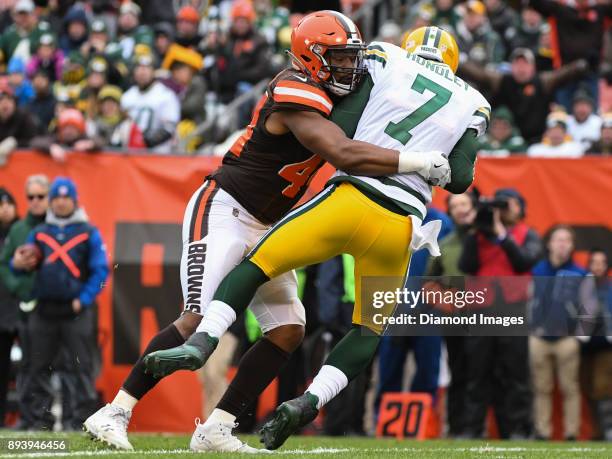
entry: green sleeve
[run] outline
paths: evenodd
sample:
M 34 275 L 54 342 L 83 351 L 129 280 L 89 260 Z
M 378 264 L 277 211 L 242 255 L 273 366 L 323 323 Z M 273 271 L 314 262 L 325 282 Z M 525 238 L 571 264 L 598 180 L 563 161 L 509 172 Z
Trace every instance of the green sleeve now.
M 5 240 L 5 243 L 0 252 L 0 279 L 5 285 L 8 290 L 13 294 L 15 294 L 19 286 L 19 281 L 11 270 L 9 265 L 13 255 L 17 247 L 15 242 L 15 231 L 11 229 Z
M 337 104 L 334 107 L 329 119 L 340 127 L 349 138 L 353 138 L 355 133 L 361 116 L 369 100 L 370 93 L 374 85 L 372 78 L 368 75 L 356 91 L 345 97 Z
M 457 194 L 463 193 L 468 189 L 472 182 L 474 177 L 474 171 L 477 153 L 479 149 L 479 144 L 477 138 L 477 132 L 473 129 L 469 128 L 455 145 L 448 158 L 451 168 L 451 182 L 444 188 L 452 193 Z

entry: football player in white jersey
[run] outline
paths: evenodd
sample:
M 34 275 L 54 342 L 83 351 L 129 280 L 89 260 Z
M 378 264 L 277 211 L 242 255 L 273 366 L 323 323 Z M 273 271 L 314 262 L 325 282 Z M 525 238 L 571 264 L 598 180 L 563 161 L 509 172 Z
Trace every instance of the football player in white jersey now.
M 477 148 L 476 138 L 486 131 L 491 108 L 485 98 L 454 74 L 458 64 L 459 50 L 452 35 L 436 27 L 422 27 L 408 36 L 405 50 L 387 43 L 373 43 L 365 53 L 369 76 L 359 89 L 340 103 L 331 119 L 342 127 L 349 136 L 389 148 L 400 148 L 414 152 L 441 151 L 451 165 L 450 176 L 427 181 L 417 172 L 373 178 L 337 172 L 324 190 L 309 202 L 291 212 L 265 234 L 243 262 L 224 278 L 205 312 L 197 332 L 182 346 L 149 354 L 144 361 L 150 371 L 171 371 L 202 366 L 214 350 L 217 340 L 246 308 L 257 288 L 264 283 L 294 268 L 320 262 L 343 253 L 354 256 L 356 298 L 353 320 L 354 327 L 332 351 L 325 364 L 304 395 L 279 405 L 274 417 L 262 430 L 262 440 L 268 449 L 276 449 L 294 432 L 315 418 L 319 409 L 341 391 L 369 362 L 375 353 L 384 326 L 361 301 L 362 278 L 376 276 L 396 279 L 387 286 L 390 291 L 403 286 L 412 251 L 425 247 L 434 255 L 440 255 L 436 240 L 441 222 L 435 221 L 422 226 L 427 204 L 431 199 L 431 185 L 440 185 L 455 193 L 464 192 L 472 182 Z M 387 317 L 393 314 L 396 305 L 388 303 L 376 312 Z

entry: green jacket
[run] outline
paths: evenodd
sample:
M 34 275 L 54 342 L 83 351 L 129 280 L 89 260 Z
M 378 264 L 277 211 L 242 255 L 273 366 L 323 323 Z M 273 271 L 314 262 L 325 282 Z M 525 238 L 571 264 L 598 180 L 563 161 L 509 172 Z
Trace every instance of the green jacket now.
M 0 60 L 6 65 L 19 45 L 24 40 L 28 40 L 29 51 L 32 55 L 41 35 L 50 32 L 50 27 L 49 23 L 43 21 L 38 24 L 30 33 L 26 35 L 19 32 L 14 24 L 9 27 L 0 36 Z
M 44 221 L 44 216 L 40 218 L 35 217 L 28 213 L 25 218 L 21 219 L 12 226 L 7 236 L 4 247 L 0 253 L 0 278 L 5 284 L 10 293 L 23 302 L 31 300 L 31 294 L 33 287 L 34 277 L 34 273 L 17 275 L 10 269 L 10 262 L 16 249 L 25 243 L 28 235 L 33 228 Z
M 494 156 L 502 156 L 510 153 L 525 153 L 527 149 L 527 144 L 521 135 L 516 131 L 512 133 L 513 134 L 502 142 L 492 139 L 489 134 L 484 136 L 479 139 L 480 147 L 479 145 L 480 150 Z

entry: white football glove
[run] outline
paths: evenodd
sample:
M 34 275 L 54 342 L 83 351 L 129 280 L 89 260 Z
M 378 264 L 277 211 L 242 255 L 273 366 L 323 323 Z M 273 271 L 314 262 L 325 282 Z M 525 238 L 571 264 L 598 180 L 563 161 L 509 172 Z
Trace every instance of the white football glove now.
M 399 159 L 398 172 L 402 173 L 415 172 L 422 176 L 430 185 L 444 187 L 450 182 L 451 176 L 451 169 L 448 160 L 441 151 L 417 152 L 404 151 L 400 153 Z

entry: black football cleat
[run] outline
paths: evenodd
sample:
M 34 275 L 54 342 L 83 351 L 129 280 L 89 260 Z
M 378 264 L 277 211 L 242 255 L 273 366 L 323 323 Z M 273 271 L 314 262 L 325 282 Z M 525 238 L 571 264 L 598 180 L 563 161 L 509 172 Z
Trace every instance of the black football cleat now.
M 150 374 L 155 378 L 162 378 L 182 369 L 194 371 L 202 367 L 215 350 L 219 340 L 209 335 L 205 332 L 200 332 L 191 336 L 183 345 L 169 349 L 157 351 L 148 354 L 144 357 L 143 362 L 145 366 L 145 372 Z
M 319 399 L 314 395 L 307 392 L 300 397 L 282 403 L 275 411 L 273 418 L 264 425 L 260 431 L 260 442 L 264 444 L 267 450 L 275 450 L 284 444 L 288 437 L 314 420 L 320 411 L 316 408 Z

